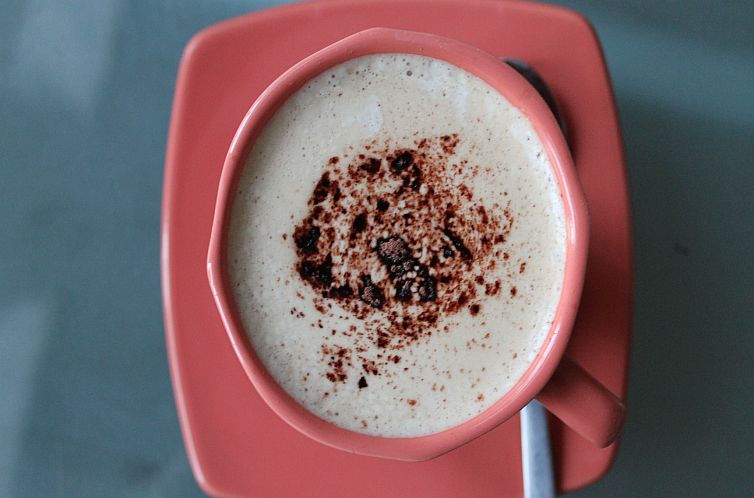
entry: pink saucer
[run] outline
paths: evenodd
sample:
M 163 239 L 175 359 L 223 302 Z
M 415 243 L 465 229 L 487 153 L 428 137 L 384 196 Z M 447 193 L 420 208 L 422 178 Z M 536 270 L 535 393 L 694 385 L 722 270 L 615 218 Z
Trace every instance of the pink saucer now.
M 206 29 L 190 42 L 180 67 L 168 145 L 163 205 L 162 248 L 163 290 L 170 366 L 183 433 L 195 477 L 206 492 L 219 496 L 514 496 L 522 495 L 518 422 L 517 417 L 473 442 L 436 459 L 420 463 L 405 463 L 352 455 L 326 447 L 303 436 L 281 421 L 257 395 L 236 359 L 217 312 L 206 280 L 205 262 L 219 176 L 230 140 L 249 105 L 270 82 L 299 60 L 338 39 L 373 25 L 432 32 L 470 43 L 492 53 L 525 60 L 542 73 L 559 101 L 568 125 L 573 155 L 590 207 L 592 221 L 590 251 L 582 304 L 567 352 L 619 397 L 625 398 L 631 309 L 631 241 L 627 187 L 618 126 L 608 78 L 596 36 L 583 18 L 567 10 L 537 4 L 458 0 L 424 1 L 333 0 L 287 6 L 241 17 Z M 551 427 L 559 489 L 567 492 L 597 480 L 609 469 L 618 445 L 599 450 L 554 420 Z

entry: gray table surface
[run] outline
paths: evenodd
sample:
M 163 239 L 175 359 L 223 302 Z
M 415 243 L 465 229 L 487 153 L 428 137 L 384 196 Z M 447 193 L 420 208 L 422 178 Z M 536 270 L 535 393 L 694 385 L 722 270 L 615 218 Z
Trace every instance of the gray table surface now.
M 201 496 L 191 474 L 179 430 L 166 361 L 159 283 L 159 223 L 164 149 L 179 55 L 189 36 L 208 24 L 275 3 L 270 1 L 3 0 L 0 9 L 0 496 Z M 589 16 L 603 42 L 621 114 L 632 191 L 636 258 L 635 322 L 628 422 L 617 462 L 606 478 L 573 496 L 754 496 L 754 110 L 754 1 L 561 1 Z

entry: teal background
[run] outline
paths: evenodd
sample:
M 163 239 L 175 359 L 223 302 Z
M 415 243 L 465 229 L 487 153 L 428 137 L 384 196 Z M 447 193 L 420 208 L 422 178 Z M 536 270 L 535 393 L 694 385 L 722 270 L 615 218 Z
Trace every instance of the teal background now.
M 192 477 L 182 443 L 168 374 L 161 312 L 159 270 L 159 223 L 164 151 L 177 67 L 182 49 L 191 35 L 208 24 L 276 3 L 269 1 L 3 0 L 0 9 L 0 496 L 128 496 L 183 497 L 201 495 Z M 617 463 L 604 479 L 572 497 L 667 497 L 754 496 L 754 25 L 754 1 L 559 1 L 589 16 L 603 42 L 621 116 L 632 192 L 636 258 L 635 320 L 628 421 Z

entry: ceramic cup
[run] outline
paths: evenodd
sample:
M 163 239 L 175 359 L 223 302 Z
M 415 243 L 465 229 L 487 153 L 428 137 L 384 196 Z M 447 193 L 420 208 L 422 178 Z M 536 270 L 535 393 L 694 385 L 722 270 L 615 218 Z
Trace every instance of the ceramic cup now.
M 208 254 L 208 272 L 211 289 L 230 340 L 241 365 L 260 395 L 280 417 L 300 432 L 324 444 L 353 453 L 411 461 L 425 460 L 438 456 L 478 437 L 514 416 L 535 397 L 552 413 L 572 429 L 597 446 L 603 447 L 612 443 L 621 428 L 624 408 L 619 399 L 564 354 L 576 316 L 583 284 L 588 246 L 588 218 L 586 202 L 565 140 L 554 117 L 535 89 L 513 70 L 493 55 L 458 41 L 429 34 L 374 27 L 337 42 L 306 58 L 288 70 L 270 85 L 252 105 L 233 138 L 222 170 Z M 248 153 L 262 129 L 286 99 L 309 80 L 334 66 L 356 57 L 380 53 L 400 53 L 424 55 L 446 61 L 477 76 L 502 94 L 530 120 L 540 137 L 554 169 L 565 206 L 567 239 L 565 278 L 554 322 L 538 354 L 518 383 L 483 413 L 459 425 L 435 434 L 408 438 L 394 438 L 366 435 L 341 428 L 314 415 L 289 396 L 268 373 L 252 347 L 235 307 L 228 277 L 227 244 L 233 195 Z

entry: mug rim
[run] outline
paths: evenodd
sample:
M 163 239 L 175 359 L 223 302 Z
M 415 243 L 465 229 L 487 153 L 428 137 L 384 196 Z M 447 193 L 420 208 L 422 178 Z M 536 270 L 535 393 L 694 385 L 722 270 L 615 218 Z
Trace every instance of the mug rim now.
M 342 39 L 305 58 L 286 71 L 264 90 L 246 113 L 230 144 L 221 173 L 207 257 L 207 273 L 214 300 L 234 351 L 246 374 L 260 395 L 273 411 L 296 430 L 323 444 L 353 453 L 409 461 L 427 460 L 441 455 L 482 435 L 512 417 L 540 392 L 554 372 L 564 353 L 575 319 L 583 286 L 588 245 L 588 217 L 586 201 L 565 139 L 552 113 L 537 92 L 524 78 L 493 55 L 466 43 L 432 34 L 387 28 L 370 28 Z M 334 66 L 358 57 L 389 53 L 421 55 L 445 61 L 480 78 L 501 94 L 530 121 L 541 141 L 557 181 L 565 213 L 566 259 L 560 297 L 553 322 L 537 354 L 516 384 L 483 412 L 460 424 L 436 433 L 414 437 L 389 437 L 363 434 L 340 427 L 315 415 L 289 395 L 269 373 L 255 351 L 240 319 L 229 283 L 227 243 L 235 189 L 249 153 L 260 133 L 284 102 L 308 81 Z

